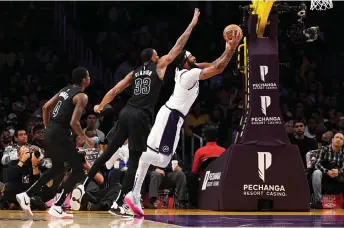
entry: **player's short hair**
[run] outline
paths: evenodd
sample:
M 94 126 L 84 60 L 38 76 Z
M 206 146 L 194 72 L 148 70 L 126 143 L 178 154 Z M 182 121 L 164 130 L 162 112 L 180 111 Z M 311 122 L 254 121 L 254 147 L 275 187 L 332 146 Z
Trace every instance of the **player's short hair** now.
M 185 56 L 186 50 L 182 50 L 184 51 L 181 51 L 179 55 L 175 58 L 174 62 L 177 68 L 182 69 L 185 62 Z
M 207 127 L 204 130 L 204 136 L 206 141 L 209 142 L 216 142 L 218 138 L 218 131 L 216 126 L 211 126 L 211 125 Z
M 78 67 L 74 69 L 72 73 L 72 83 L 76 85 L 81 85 L 83 79 L 87 77 L 87 74 L 88 70 L 86 68 L 82 67 Z
M 144 49 L 141 53 L 141 61 L 144 63 L 151 61 L 154 51 L 155 50 L 151 48 L 148 48 Z

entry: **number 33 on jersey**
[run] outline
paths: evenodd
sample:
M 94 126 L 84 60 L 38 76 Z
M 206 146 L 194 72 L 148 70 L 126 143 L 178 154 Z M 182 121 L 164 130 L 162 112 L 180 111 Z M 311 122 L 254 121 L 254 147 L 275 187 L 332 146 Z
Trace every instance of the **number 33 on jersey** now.
M 134 79 L 134 95 L 147 94 L 149 94 L 150 90 L 151 83 L 151 79 L 147 77 L 148 78 L 138 78 Z
M 156 69 L 156 64 L 152 62 L 147 63 L 149 64 L 145 64 L 139 67 L 134 71 L 132 80 L 133 94 L 131 98 L 127 104 L 138 108 L 145 109 L 153 113 L 155 105 L 157 101 L 160 90 L 163 81 L 159 79 Z

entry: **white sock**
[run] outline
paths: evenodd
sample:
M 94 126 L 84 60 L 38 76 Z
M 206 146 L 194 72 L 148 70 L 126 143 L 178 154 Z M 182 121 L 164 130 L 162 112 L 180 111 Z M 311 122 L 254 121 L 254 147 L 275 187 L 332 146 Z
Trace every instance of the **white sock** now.
M 150 164 L 142 161 L 139 161 L 139 165 L 136 174 L 134 183 L 133 192 L 132 190 L 134 196 L 139 197 L 141 196 L 140 192 L 141 192 L 142 185 L 148 170 Z

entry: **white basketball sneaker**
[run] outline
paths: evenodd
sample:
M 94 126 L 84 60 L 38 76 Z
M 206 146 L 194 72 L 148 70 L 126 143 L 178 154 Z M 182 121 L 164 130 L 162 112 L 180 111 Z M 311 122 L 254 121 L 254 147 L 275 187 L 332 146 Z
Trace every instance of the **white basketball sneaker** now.
M 27 214 L 32 217 L 33 215 L 32 211 L 31 210 L 30 201 L 30 197 L 28 196 L 26 192 L 22 192 L 24 193 L 17 194 L 16 197 L 16 198 L 23 211 Z
M 58 218 L 67 219 L 73 219 L 73 214 L 69 214 L 64 211 L 61 206 L 52 205 L 48 212 L 51 216 Z
M 81 184 L 77 186 L 72 192 L 70 203 L 70 206 L 72 210 L 79 210 L 81 206 L 81 202 L 83 195 L 84 197 L 85 192 L 84 185 Z

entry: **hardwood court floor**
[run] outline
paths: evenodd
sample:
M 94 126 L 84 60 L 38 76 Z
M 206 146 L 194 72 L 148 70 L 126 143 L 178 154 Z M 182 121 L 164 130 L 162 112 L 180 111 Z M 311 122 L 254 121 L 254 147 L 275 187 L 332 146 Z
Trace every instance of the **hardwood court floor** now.
M 106 212 L 75 212 L 74 220 L 51 219 L 45 212 L 35 212 L 33 220 L 28 220 L 28 217 L 21 211 L 0 211 L 0 228 L 59 228 L 63 227 L 76 228 L 131 228 L 135 228 L 182 227 L 271 227 L 339 227 L 344 228 L 344 210 L 320 210 L 300 213 L 296 212 L 290 212 L 286 213 L 278 212 L 253 212 L 249 213 L 245 212 L 240 213 L 236 212 L 219 212 L 199 210 L 145 210 L 146 216 L 142 218 L 127 219 L 114 216 Z

